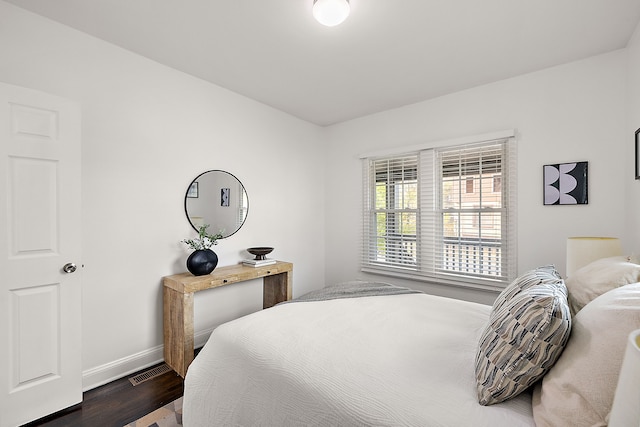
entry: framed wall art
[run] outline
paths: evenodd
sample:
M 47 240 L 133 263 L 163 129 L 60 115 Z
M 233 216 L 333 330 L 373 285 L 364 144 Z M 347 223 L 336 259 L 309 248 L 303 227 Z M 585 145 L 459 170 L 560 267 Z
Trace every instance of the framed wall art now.
M 574 163 L 551 164 L 543 166 L 544 194 L 544 205 L 567 205 L 588 204 L 588 162 L 576 162 Z
M 221 188 L 221 206 L 225 207 L 229 207 L 230 205 L 230 188 Z
M 188 189 L 186 197 L 189 198 L 198 198 L 199 196 L 199 191 L 198 182 L 193 182 Z

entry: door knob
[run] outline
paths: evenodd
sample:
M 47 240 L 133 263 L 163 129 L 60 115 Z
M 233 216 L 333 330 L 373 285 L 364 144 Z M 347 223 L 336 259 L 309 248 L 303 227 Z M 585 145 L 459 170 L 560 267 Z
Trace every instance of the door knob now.
M 65 273 L 71 273 L 75 272 L 77 268 L 76 264 L 72 263 L 67 263 L 62 268 Z

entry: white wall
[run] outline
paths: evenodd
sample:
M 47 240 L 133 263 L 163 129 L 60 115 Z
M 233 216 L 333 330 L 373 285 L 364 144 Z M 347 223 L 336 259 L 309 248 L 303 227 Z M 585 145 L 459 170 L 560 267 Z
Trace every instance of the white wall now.
M 640 128 L 640 23 L 636 28 L 635 33 L 627 47 L 628 61 L 627 119 L 625 137 L 625 157 L 632 160 L 635 156 L 634 143 L 635 131 Z M 626 163 L 625 179 L 626 177 L 627 197 L 628 203 L 626 211 L 627 215 L 626 221 L 627 227 L 627 233 L 630 239 L 637 242 L 640 241 L 640 218 L 638 214 L 640 211 L 640 180 L 634 180 L 635 168 L 633 161 L 630 161 Z
M 620 50 L 612 53 L 475 88 L 333 126 L 330 130 L 330 144 L 328 149 L 326 240 L 327 282 L 358 278 L 377 278 L 359 272 L 362 188 L 359 155 L 376 150 L 414 145 L 514 128 L 518 131 L 518 268 L 520 272 L 543 264 L 554 263 L 563 273 L 565 265 L 565 241 L 568 236 L 607 235 L 622 237 L 625 247 L 638 249 L 638 244 L 625 233 L 625 189 L 628 137 L 625 133 L 626 50 Z M 542 167 L 546 164 L 588 160 L 589 164 L 589 204 L 578 206 L 542 206 Z M 397 283 L 424 289 L 437 294 L 491 303 L 496 293 L 445 288 L 434 285 L 416 285 L 393 279 Z M 380 275 L 378 279 L 391 280 Z
M 162 339 L 161 277 L 184 271 L 188 252 L 179 241 L 195 235 L 184 215 L 183 198 L 190 181 L 205 170 L 220 169 L 234 173 L 245 185 L 251 207 L 244 228 L 215 247 L 220 266 L 233 264 L 250 255 L 243 250 L 252 246 L 274 246 L 273 258 L 294 262 L 294 297 L 324 285 L 323 163 L 309 160 L 323 156 L 322 129 L 233 93 L 171 69 L 0 1 L 0 81 L 48 92 L 82 103 L 83 235 L 83 365 L 86 387 L 160 359 Z M 253 281 L 196 294 L 196 332 L 206 331 L 220 323 L 261 308 L 261 281 Z

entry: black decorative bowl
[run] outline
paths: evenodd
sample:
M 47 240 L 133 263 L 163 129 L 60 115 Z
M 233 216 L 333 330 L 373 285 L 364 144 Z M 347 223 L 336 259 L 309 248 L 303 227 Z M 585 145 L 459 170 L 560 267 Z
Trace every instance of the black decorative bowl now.
M 272 252 L 274 248 L 270 247 L 251 247 L 253 248 L 248 248 L 247 251 L 253 255 L 255 255 L 255 260 L 262 260 L 266 259 L 266 255 Z

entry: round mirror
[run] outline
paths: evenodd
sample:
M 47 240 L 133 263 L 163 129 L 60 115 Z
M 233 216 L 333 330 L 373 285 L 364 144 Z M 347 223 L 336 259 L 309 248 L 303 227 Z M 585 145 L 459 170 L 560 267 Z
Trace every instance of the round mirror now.
M 224 238 L 231 236 L 238 231 L 246 219 L 248 211 L 248 199 L 246 191 L 241 182 L 233 174 L 220 170 L 211 170 L 201 174 L 193 180 L 187 190 L 185 197 L 185 212 L 193 228 L 197 231 L 202 225 L 209 224 L 207 232 L 211 234 L 221 233 Z

